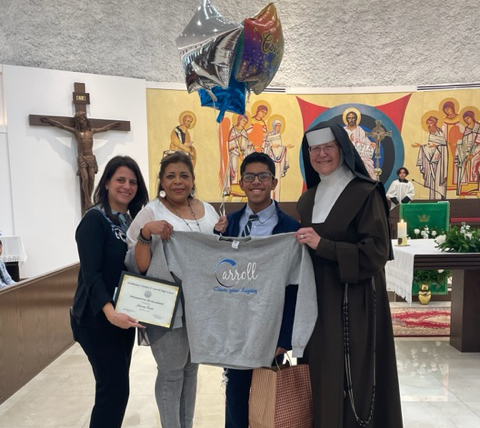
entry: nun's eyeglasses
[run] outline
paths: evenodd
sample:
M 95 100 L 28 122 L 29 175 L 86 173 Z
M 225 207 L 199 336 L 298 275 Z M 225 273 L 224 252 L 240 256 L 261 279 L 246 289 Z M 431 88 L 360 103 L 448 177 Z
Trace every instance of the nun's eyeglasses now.
M 332 153 L 336 150 L 337 146 L 336 144 L 332 143 L 333 144 L 318 145 L 309 147 L 309 151 L 311 155 L 317 155 L 321 153 L 322 151 L 327 154 L 331 154 Z

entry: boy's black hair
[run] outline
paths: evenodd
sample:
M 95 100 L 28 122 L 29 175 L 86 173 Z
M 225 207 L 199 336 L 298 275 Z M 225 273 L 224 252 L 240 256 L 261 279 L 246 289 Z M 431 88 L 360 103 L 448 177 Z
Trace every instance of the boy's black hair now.
M 246 157 L 241 165 L 240 170 L 242 177 L 244 173 L 247 165 L 253 163 L 262 163 L 268 166 L 269 171 L 275 176 L 275 165 L 273 161 L 269 156 L 264 153 L 257 152 L 253 152 Z

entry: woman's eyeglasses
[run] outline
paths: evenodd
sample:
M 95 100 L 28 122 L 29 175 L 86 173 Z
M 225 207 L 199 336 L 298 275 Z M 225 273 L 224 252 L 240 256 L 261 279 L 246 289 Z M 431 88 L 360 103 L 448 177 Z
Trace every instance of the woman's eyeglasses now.
M 242 180 L 245 182 L 251 182 L 255 181 L 255 179 L 257 176 L 260 182 L 264 182 L 268 181 L 275 176 L 270 172 L 262 172 L 257 174 L 253 173 L 244 173 L 242 176 Z

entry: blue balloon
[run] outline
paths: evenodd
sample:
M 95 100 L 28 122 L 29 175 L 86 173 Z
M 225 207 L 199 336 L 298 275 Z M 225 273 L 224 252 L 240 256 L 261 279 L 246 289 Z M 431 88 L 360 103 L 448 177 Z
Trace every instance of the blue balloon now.
M 226 111 L 228 111 L 239 114 L 245 114 L 246 102 L 246 87 L 245 83 L 236 81 L 232 73 L 228 88 L 224 88 L 220 86 L 214 86 L 211 92 L 204 89 L 198 90 L 202 106 L 214 107 L 220 111 L 217 117 L 217 123 L 222 123 Z

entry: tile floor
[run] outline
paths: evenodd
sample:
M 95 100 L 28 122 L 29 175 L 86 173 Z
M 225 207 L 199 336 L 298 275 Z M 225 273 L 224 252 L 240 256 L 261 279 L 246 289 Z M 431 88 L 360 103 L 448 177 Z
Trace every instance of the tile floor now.
M 397 338 L 396 345 L 404 421 L 404 428 L 480 428 L 480 353 L 461 353 L 449 345 L 448 338 Z M 0 427 L 17 428 L 87 428 L 93 401 L 94 384 L 90 366 L 82 350 L 78 345 L 74 345 L 13 396 L 0 405 Z M 135 347 L 131 370 L 131 395 L 123 427 L 160 428 L 160 422 L 153 393 L 156 368 L 149 347 Z M 202 365 L 199 372 L 198 392 L 194 428 L 223 428 L 224 393 L 221 369 Z

